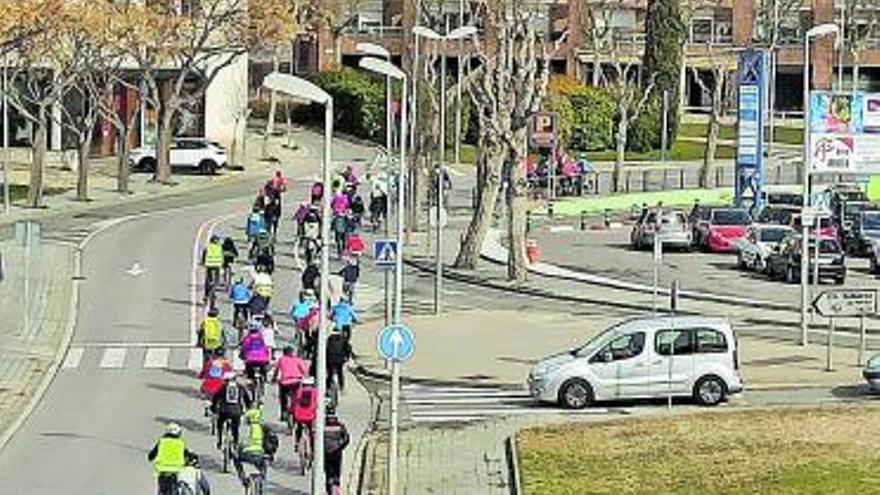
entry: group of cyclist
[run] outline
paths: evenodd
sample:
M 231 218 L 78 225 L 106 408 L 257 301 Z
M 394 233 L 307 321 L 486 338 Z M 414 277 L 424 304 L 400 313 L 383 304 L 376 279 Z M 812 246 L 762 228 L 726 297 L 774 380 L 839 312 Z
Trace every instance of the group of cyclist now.
M 280 420 L 294 438 L 294 449 L 299 455 L 302 475 L 311 465 L 312 425 L 319 407 L 314 377 L 320 316 L 318 255 L 323 247 L 320 243 L 320 205 L 326 187 L 316 182 L 310 189 L 311 201 L 299 207 L 294 215 L 298 245 L 309 244 L 306 264 L 302 271 L 302 288 L 288 312 L 294 327 L 288 332 L 280 332 L 270 309 L 274 293 L 275 245 L 287 181 L 279 170 L 259 191 L 246 221 L 247 261 L 241 268 L 248 274 L 233 276 L 233 265 L 240 255 L 232 238 L 212 234 L 202 253 L 202 264 L 205 269 L 205 315 L 197 328 L 197 345 L 202 349 L 203 365 L 198 375 L 201 380 L 200 392 L 208 400 L 204 413 L 211 417 L 211 428 L 217 439 L 216 445 L 223 455 L 224 472 L 230 459 L 247 493 L 261 494 L 268 468 L 278 448 L 278 438 L 264 417 L 263 407 L 267 380 L 277 384 Z M 327 379 L 329 400 L 326 406 L 325 446 L 324 461 L 328 493 L 337 493 L 341 477 L 342 455 L 349 441 L 348 431 L 335 413 L 337 392 L 344 388 L 344 364 L 352 356 L 350 338 L 358 318 L 353 305 L 355 289 L 360 273 L 358 260 L 365 247 L 357 232 L 364 212 L 363 203 L 357 192 L 359 181 L 350 166 L 326 189 L 332 194 L 333 228 L 338 256 L 345 261 L 339 273 L 341 292 L 336 303 L 327 302 L 333 330 L 327 338 Z M 188 451 L 179 425 L 171 422 L 148 456 L 157 475 L 159 495 L 179 495 L 181 478 L 188 469 L 198 472 L 198 458 Z M 231 325 L 223 325 L 217 301 L 220 286 L 225 286 L 231 307 Z M 196 483 L 189 486 L 193 493 L 209 494 L 210 488 L 205 477 L 199 475 Z M 244 365 L 244 377 L 238 374 L 230 357 L 235 351 Z M 250 476 L 244 470 L 248 464 L 258 471 Z

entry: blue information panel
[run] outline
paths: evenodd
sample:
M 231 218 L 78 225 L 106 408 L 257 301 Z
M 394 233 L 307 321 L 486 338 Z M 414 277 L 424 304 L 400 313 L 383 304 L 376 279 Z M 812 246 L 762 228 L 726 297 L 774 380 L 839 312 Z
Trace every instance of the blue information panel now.
M 380 332 L 378 338 L 378 349 L 380 354 L 385 360 L 396 361 L 404 361 L 410 358 L 414 352 L 414 335 L 410 329 L 402 325 L 389 325 Z
M 745 204 L 752 205 L 753 212 L 759 212 L 763 207 L 764 162 L 763 157 L 764 140 L 763 135 L 766 105 L 765 84 L 766 59 L 764 51 L 748 50 L 740 54 L 738 77 L 738 121 L 735 199 L 736 205 L 741 207 Z

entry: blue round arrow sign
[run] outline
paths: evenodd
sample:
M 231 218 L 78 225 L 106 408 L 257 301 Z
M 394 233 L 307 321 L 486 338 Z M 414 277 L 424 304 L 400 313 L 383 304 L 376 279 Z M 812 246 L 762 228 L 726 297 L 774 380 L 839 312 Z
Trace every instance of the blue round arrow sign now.
M 410 358 L 414 352 L 414 336 L 411 330 L 405 326 L 401 325 L 389 325 L 381 330 L 378 337 L 378 350 L 380 354 L 384 359 L 394 361 L 404 361 Z

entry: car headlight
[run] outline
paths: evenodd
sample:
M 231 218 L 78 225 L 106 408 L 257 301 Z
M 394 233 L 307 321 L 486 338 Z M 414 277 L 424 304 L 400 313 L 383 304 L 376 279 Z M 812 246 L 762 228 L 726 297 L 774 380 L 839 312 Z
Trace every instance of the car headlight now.
M 866 368 L 880 368 L 880 355 L 874 355 L 868 359 L 866 364 Z
M 532 376 L 536 379 L 542 379 L 560 369 L 562 366 L 562 364 L 555 364 L 548 365 L 535 369 Z

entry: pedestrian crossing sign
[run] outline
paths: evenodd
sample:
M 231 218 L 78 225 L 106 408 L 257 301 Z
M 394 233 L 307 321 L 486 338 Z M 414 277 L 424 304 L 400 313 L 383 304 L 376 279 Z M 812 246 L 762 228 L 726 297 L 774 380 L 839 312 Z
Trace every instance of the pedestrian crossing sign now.
M 381 268 L 390 268 L 395 266 L 398 253 L 397 241 L 384 239 L 379 239 L 374 242 L 374 254 L 375 266 Z

